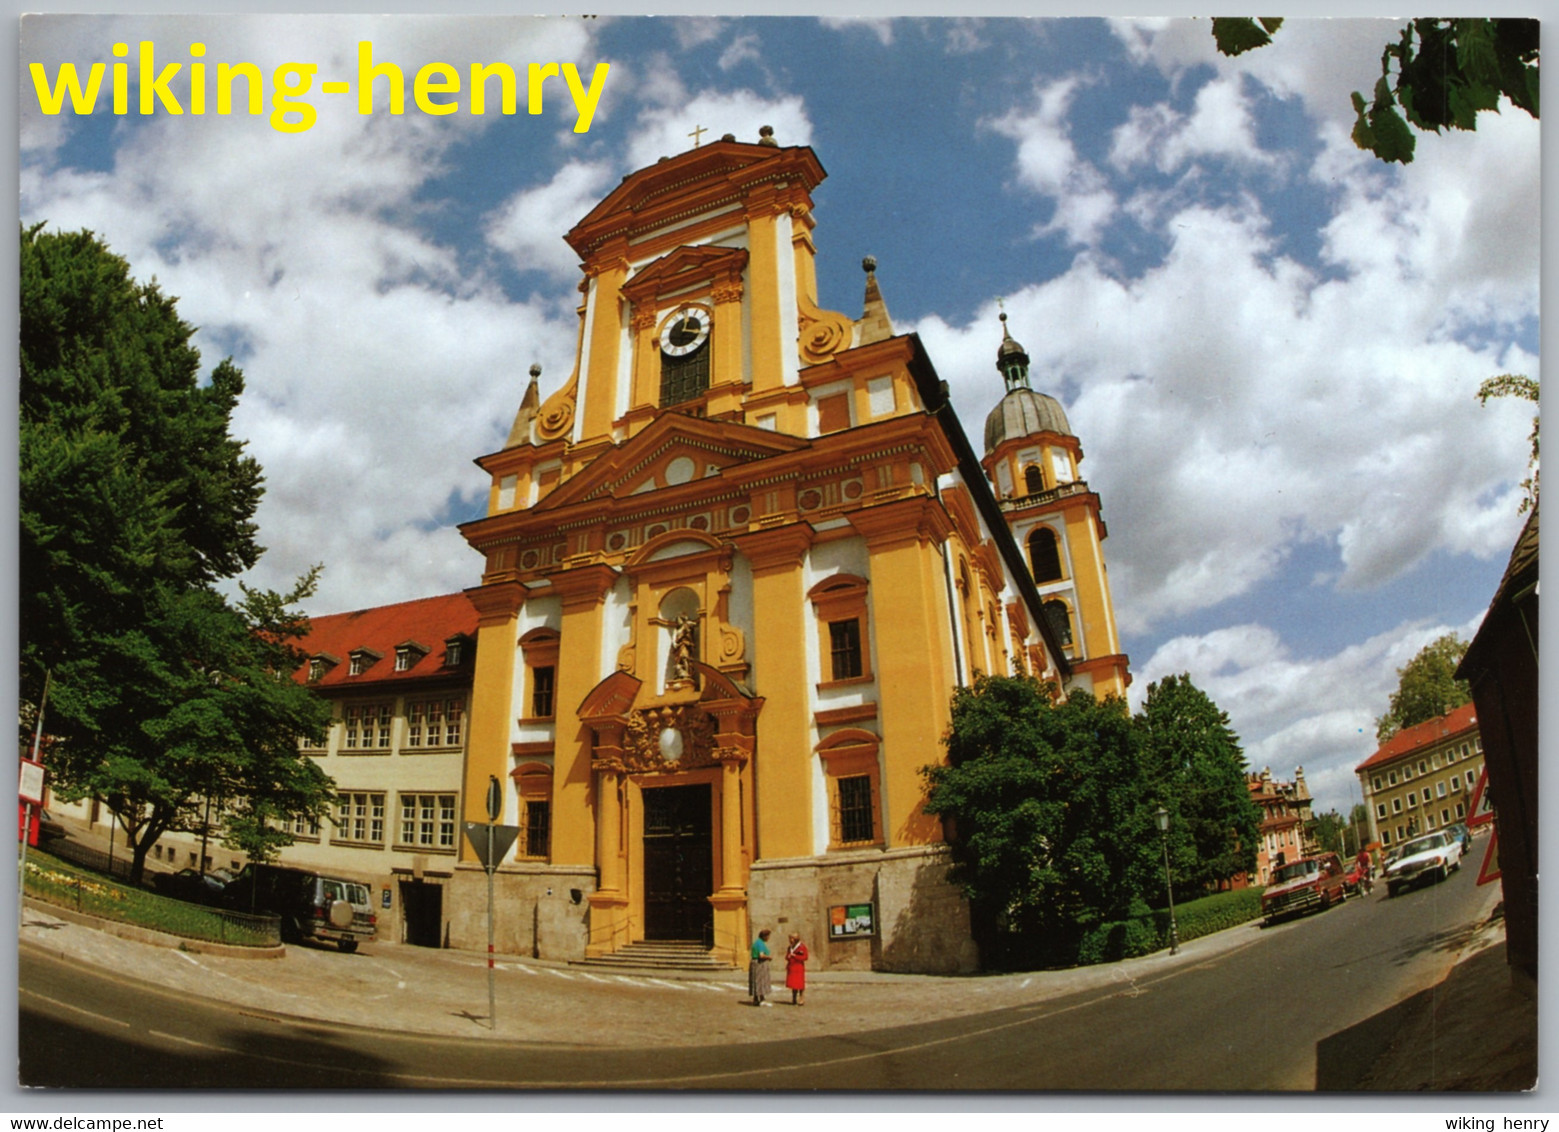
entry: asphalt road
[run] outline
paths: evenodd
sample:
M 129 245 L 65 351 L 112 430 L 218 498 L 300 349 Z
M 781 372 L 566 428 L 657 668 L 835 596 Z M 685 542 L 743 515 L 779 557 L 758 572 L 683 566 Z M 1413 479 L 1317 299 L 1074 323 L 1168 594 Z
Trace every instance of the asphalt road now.
M 94 1088 L 343 1090 L 393 1088 L 488 1089 L 899 1090 L 1190 1091 L 1347 1089 L 1398 1024 L 1392 1010 L 1399 1001 L 1439 980 L 1472 932 L 1483 897 L 1467 867 L 1443 883 L 1386 900 L 1383 889 L 1325 913 L 1253 933 L 1240 945 L 1194 963 L 1115 982 L 1069 996 L 990 1009 L 990 999 L 969 992 L 968 1011 L 899 1025 L 780 1041 L 636 1043 L 629 1028 L 604 1045 L 598 1033 L 581 1042 L 534 1042 L 412 1034 L 302 1021 L 165 990 L 23 947 L 19 958 L 20 1074 L 23 1084 Z M 940 980 L 947 995 L 977 988 L 981 980 Z M 862 1002 L 893 992 L 876 984 L 855 988 Z

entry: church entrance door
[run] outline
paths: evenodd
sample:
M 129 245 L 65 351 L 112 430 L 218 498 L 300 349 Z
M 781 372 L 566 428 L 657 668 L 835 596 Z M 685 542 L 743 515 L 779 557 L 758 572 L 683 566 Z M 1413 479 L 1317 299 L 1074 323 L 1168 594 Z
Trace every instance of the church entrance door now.
M 713 889 L 710 785 L 705 784 L 643 790 L 644 842 L 645 939 L 652 940 L 706 940 L 713 929 L 713 911 L 708 899 Z

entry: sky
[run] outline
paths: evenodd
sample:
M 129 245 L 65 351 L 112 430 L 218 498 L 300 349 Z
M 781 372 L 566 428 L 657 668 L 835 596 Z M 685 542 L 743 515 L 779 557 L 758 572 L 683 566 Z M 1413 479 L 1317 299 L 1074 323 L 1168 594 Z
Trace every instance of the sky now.
M 972 438 L 1001 395 L 998 309 L 1031 356 L 1034 387 L 1060 398 L 1084 450 L 1083 474 L 1102 499 L 1115 609 L 1134 675 L 1133 706 L 1165 674 L 1186 673 L 1227 713 L 1252 765 L 1288 779 L 1301 764 L 1320 809 L 1347 809 L 1400 666 L 1441 633 L 1475 633 L 1519 529 L 1532 405 L 1476 400 L 1479 382 L 1502 372 L 1539 377 L 1539 124 L 1507 104 L 1471 132 L 1420 136 L 1414 163 L 1390 167 L 1351 144 L 1351 91 L 1372 89 L 1396 22 L 1290 19 L 1271 46 L 1230 60 L 1215 53 L 1208 20 L 221 16 L 29 17 L 21 33 L 20 204 L 22 222 L 91 229 L 178 302 L 209 368 L 231 355 L 247 376 L 233 428 L 266 470 L 260 540 L 269 550 L 247 582 L 282 589 L 314 562 L 326 567 L 309 611 L 320 615 L 475 586 L 482 564 L 454 527 L 484 512 L 488 480 L 471 461 L 502 446 L 534 361 L 546 396 L 571 372 L 579 267 L 561 236 L 627 173 L 725 133 L 813 147 L 829 176 L 814 193 L 820 305 L 858 316 L 870 254 L 897 331 L 919 333 Z M 563 74 L 544 83 L 538 112 L 471 114 L 469 91 L 427 96 L 455 113 L 424 113 L 410 88 L 419 69 L 493 62 L 574 64 L 588 119 Z M 128 114 L 113 114 L 110 70 L 93 114 L 44 113 L 25 66 L 36 61 L 53 84 L 61 64 L 126 63 Z M 256 63 L 266 84 L 262 114 L 234 113 L 194 112 L 189 82 L 193 64 Z M 388 79 L 375 83 L 374 113 L 358 113 L 362 42 L 406 75 L 405 112 L 390 114 Z M 283 116 L 270 103 L 284 63 L 316 65 L 312 88 Z M 139 115 L 143 41 L 179 116 L 146 81 L 154 113 Z

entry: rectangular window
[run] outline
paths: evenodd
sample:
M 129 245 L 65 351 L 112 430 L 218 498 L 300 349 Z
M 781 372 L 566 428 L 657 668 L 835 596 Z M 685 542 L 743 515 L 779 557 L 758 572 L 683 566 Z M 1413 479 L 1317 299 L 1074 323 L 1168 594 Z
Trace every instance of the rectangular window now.
M 1382 779 L 1378 776 L 1374 776 L 1372 779 L 1372 786 L 1374 790 L 1379 791 L 1382 787 Z
M 1466 784 L 1469 789 L 1474 789 L 1476 785 L 1476 771 L 1469 770 L 1466 774 Z
M 385 795 L 381 792 L 347 792 L 338 795 L 336 839 L 363 844 L 383 845 L 384 837 Z
M 1447 807 L 1441 810 L 1441 816 L 1442 824 L 1448 824 L 1451 820 L 1450 811 Z
M 1389 846 L 1391 843 L 1391 835 L 1390 831 L 1382 828 L 1381 833 L 1382 844 Z
M 1462 785 L 1461 778 L 1457 776 L 1450 779 L 1450 789 L 1453 793 L 1461 791 Z
M 345 709 L 343 750 L 388 750 L 390 746 L 393 704 L 386 703 L 348 705 Z
M 1410 807 L 1415 807 L 1418 801 L 1416 792 L 1409 792 L 1407 796 L 1407 805 Z
M 1413 777 L 1413 770 L 1411 766 L 1404 766 L 1402 773 L 1404 781 L 1409 780 Z
M 1396 828 L 1396 836 L 1399 841 L 1403 839 L 1405 835 L 1405 827 L 1399 824 Z
M 1396 771 L 1389 772 L 1389 784 L 1393 786 L 1397 784 L 1398 779 Z
M 1463 802 L 1458 801 L 1455 807 L 1456 815 L 1459 819 L 1465 816 L 1465 807 Z
M 417 700 L 407 701 L 407 747 L 420 749 L 458 746 L 461 741 L 464 705 L 463 697 L 442 699 Z
M 1398 797 L 1392 799 L 1392 813 L 1402 813 L 1402 799 Z
M 455 794 L 402 794 L 400 798 L 400 844 L 442 849 L 455 848 Z
M 1425 760 L 1419 760 L 1418 769 L 1420 775 L 1427 773 L 1427 764 Z
M 536 858 L 545 858 L 549 855 L 550 837 L 550 801 L 528 801 L 525 805 L 525 856 Z
M 1435 816 L 1431 813 L 1426 813 L 1426 828 L 1430 830 L 1434 829 L 1436 825 Z
M 1443 798 L 1447 796 L 1447 789 L 1445 781 L 1442 781 L 1436 784 L 1436 792 L 1438 797 Z
M 840 680 L 858 677 L 863 674 L 860 628 L 859 619 L 852 619 L 829 622 L 830 647 L 832 680 Z
M 1377 803 L 1377 816 L 1382 818 L 1387 816 L 1387 811 L 1385 803 Z
M 841 832 L 841 843 L 871 842 L 875 839 L 871 791 L 871 778 L 867 775 L 840 778 L 838 782 Z
M 532 669 L 532 693 L 531 714 L 533 718 L 544 719 L 553 718 L 554 711 L 555 668 L 551 666 L 540 666 Z
M 313 816 L 303 816 L 293 818 L 287 827 L 292 836 L 314 839 L 318 839 L 320 831 L 318 818 Z

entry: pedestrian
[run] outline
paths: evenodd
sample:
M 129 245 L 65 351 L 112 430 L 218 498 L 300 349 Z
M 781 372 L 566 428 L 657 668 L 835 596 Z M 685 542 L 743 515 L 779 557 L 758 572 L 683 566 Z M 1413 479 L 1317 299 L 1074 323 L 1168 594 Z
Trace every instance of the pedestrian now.
M 770 969 L 771 953 L 767 942 L 772 933 L 770 929 L 765 928 L 759 932 L 751 947 L 749 970 L 749 991 L 752 996 L 754 1006 L 773 1006 L 766 999 L 771 990 L 771 978 Z
M 786 973 L 785 986 L 792 991 L 792 1005 L 804 1006 L 805 981 L 805 965 L 810 953 L 798 933 L 793 933 L 789 937 L 789 942 L 786 954 Z

